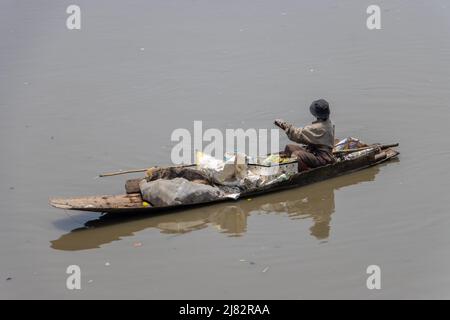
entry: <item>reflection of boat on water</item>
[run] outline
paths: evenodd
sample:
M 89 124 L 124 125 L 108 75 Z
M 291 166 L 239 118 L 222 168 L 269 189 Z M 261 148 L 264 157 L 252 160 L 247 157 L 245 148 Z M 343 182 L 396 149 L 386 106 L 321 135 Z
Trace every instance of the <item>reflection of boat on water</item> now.
M 221 232 L 236 236 L 246 232 L 248 216 L 255 213 L 283 214 L 293 219 L 312 219 L 313 223 L 310 229 L 311 235 L 318 239 L 325 239 L 329 237 L 331 216 L 335 209 L 334 191 L 343 187 L 374 180 L 376 175 L 379 171 L 379 167 L 372 167 L 365 170 L 318 183 L 299 189 L 294 189 L 251 199 L 251 201 L 242 201 L 234 203 L 219 203 L 213 206 L 188 209 L 182 212 L 163 214 L 149 217 L 145 215 L 125 218 L 120 216 L 108 215 L 87 222 L 84 227 L 72 231 L 62 236 L 56 240 L 52 241 L 52 248 L 62 250 L 80 250 L 96 248 L 104 244 L 119 240 L 123 237 L 131 236 L 135 233 L 148 228 L 155 228 L 160 229 L 162 233 L 173 234 L 180 234 L 202 229 L 212 225 Z

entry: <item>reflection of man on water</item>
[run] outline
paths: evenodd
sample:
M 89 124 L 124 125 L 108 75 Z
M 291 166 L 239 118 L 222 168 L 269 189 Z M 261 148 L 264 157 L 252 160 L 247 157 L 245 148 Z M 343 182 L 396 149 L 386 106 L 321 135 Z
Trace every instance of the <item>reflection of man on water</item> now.
M 261 209 L 268 212 L 275 212 L 286 213 L 293 219 L 298 219 L 311 218 L 314 224 L 310 227 L 311 235 L 320 240 L 329 238 L 330 229 L 331 215 L 335 212 L 334 190 L 334 186 L 328 187 L 325 182 L 320 184 L 312 185 L 308 191 L 309 192 L 299 192 L 299 200 L 289 200 L 284 202 L 272 203 L 268 203 L 262 206 Z
M 260 205 L 250 211 L 256 212 L 279 213 L 286 214 L 292 219 L 298 219 L 311 218 L 313 223 L 310 229 L 310 234 L 319 240 L 327 239 L 330 235 L 331 223 L 332 215 L 335 210 L 335 191 L 343 187 L 352 185 L 367 181 L 373 181 L 376 175 L 379 171 L 379 167 L 374 167 L 353 174 L 340 177 L 307 186 L 301 189 L 289 191 L 255 199 L 254 205 L 261 201 Z M 272 197 L 275 201 L 267 201 L 266 197 Z

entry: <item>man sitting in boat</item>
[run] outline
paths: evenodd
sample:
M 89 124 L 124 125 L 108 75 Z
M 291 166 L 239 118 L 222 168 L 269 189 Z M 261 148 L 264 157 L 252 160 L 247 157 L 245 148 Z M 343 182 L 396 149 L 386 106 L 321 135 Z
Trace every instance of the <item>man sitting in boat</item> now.
M 299 164 L 299 171 L 302 171 L 336 162 L 332 152 L 334 144 L 334 126 L 329 118 L 330 114 L 329 104 L 325 99 L 320 99 L 313 102 L 310 107 L 310 112 L 318 119 L 303 128 L 298 128 L 280 119 L 275 120 L 275 124 L 285 131 L 290 140 L 303 145 L 290 144 L 286 145 L 284 152 L 286 156 L 298 158 Z

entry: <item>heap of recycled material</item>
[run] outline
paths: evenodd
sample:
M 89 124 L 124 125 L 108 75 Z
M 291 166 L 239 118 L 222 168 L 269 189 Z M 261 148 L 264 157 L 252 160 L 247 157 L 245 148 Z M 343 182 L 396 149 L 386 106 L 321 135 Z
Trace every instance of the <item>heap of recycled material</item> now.
M 147 177 L 140 182 L 140 188 L 143 199 L 153 205 L 160 207 L 207 202 L 227 198 L 237 199 L 245 191 L 253 190 L 287 180 L 293 175 L 298 174 L 298 163 L 296 159 L 284 157 L 283 154 L 273 154 L 263 157 L 253 158 L 241 153 L 230 154 L 226 153 L 223 159 L 217 159 L 205 153 L 197 152 L 196 157 L 196 165 L 187 167 L 154 168 L 147 172 Z M 349 137 L 338 142 L 333 151 L 337 152 L 367 147 L 368 145 L 355 138 Z M 342 153 L 337 160 L 339 161 L 352 159 L 371 151 L 369 149 L 347 153 Z
M 295 159 L 285 158 L 277 154 L 256 159 L 252 159 L 241 153 L 225 155 L 224 160 L 220 160 L 203 153 L 196 153 L 196 166 L 186 167 L 155 168 L 147 172 L 147 177 L 141 181 L 140 188 L 143 199 L 157 207 L 207 202 L 227 198 L 237 199 L 242 192 L 258 188 L 289 179 L 294 174 L 298 173 L 298 166 Z

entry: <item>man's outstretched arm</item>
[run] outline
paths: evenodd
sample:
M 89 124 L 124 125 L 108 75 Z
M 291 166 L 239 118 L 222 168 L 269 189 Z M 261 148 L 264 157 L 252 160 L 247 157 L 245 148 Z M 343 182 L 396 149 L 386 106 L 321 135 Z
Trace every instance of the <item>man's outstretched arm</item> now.
M 287 135 L 290 140 L 299 143 L 303 143 L 302 134 L 302 132 L 303 128 L 299 128 L 295 127 L 291 124 L 290 124 L 285 121 L 280 119 L 276 119 L 273 123 L 286 132 Z

